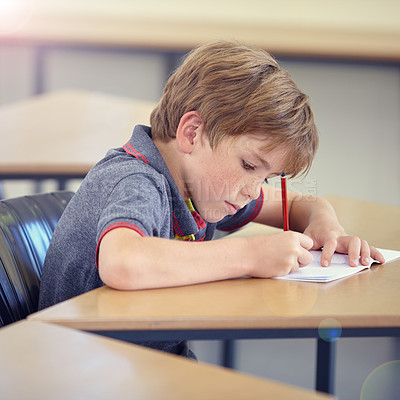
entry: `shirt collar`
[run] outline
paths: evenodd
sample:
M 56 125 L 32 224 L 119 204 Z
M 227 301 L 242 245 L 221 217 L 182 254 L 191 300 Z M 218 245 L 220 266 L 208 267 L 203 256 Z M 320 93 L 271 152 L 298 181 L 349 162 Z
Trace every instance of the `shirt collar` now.
M 181 195 L 173 178 L 166 164 L 157 147 L 152 140 L 151 131 L 150 127 L 142 125 L 136 125 L 130 139 L 123 147 L 126 153 L 137 159 L 142 161 L 149 165 L 165 177 L 169 185 L 173 214 L 173 226 L 176 238 L 186 240 L 193 240 L 195 235 L 199 230 L 205 228 L 206 224 L 202 217 L 196 212 L 191 201 L 185 202 Z

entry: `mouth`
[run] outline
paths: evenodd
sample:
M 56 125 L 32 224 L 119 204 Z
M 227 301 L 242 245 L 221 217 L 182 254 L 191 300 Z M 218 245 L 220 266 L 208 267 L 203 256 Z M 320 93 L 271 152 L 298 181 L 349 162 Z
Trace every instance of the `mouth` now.
M 240 207 L 236 206 L 236 205 L 231 203 L 227 201 L 225 201 L 225 205 L 226 204 L 228 209 L 228 213 L 231 215 L 235 214 Z

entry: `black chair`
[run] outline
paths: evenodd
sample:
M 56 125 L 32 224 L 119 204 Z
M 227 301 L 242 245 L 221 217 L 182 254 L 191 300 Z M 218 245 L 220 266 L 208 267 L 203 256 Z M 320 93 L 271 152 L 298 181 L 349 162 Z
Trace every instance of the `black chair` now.
M 44 260 L 54 229 L 66 206 L 73 195 L 71 191 L 59 191 L 51 193 L 38 194 L 1 200 L 0 205 L 0 327 L 24 318 L 37 310 L 40 282 Z

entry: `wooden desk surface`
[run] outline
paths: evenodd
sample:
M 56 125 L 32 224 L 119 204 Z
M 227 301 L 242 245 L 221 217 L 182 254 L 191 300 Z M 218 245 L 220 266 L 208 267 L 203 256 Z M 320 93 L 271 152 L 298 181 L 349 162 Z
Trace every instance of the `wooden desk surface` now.
M 134 125 L 141 123 L 148 124 L 150 119 L 150 114 L 154 107 L 155 103 L 130 99 L 94 92 L 74 90 L 66 90 L 33 97 L 23 101 L 0 107 L 0 124 L 2 135 L 2 144 L 0 148 L 0 173 L 6 173 L 15 174 L 34 171 L 38 174 L 48 172 L 77 173 L 85 174 L 95 163 L 101 159 L 110 148 L 122 146 L 130 138 Z
M 86 330 L 147 330 L 202 329 L 283 329 L 318 328 L 327 318 L 334 318 L 343 328 L 378 327 L 400 327 L 400 293 L 398 286 L 400 279 L 400 260 L 384 266 L 373 266 L 370 271 L 365 271 L 345 279 L 328 283 L 312 283 L 265 279 L 240 279 L 175 288 L 124 292 L 103 287 L 29 316 L 31 320 L 43 321 Z
M 239 279 L 184 287 L 125 292 L 103 287 L 29 316 L 33 320 L 44 321 L 87 330 L 137 330 L 190 329 L 313 328 L 318 328 L 322 322 L 328 318 L 336 319 L 343 327 L 400 327 L 400 260 L 384 265 L 373 265 L 370 269 L 344 279 L 327 283 L 300 282 L 268 279 Z M 354 234 L 365 236 L 372 235 L 368 239 L 377 239 L 377 246 L 399 250 L 399 229 L 400 215 L 399 208 L 338 197 L 329 197 L 345 227 Z M 253 234 L 261 233 L 259 226 L 251 226 L 247 229 Z M 246 230 L 236 233 L 240 235 L 246 234 Z
M 23 321 L 0 329 L 0 376 L 1 398 L 9 400 L 39 399 L 43 400 L 90 399 L 156 399 L 169 400 L 224 399 L 229 400 L 246 399 L 319 400 L 334 398 L 324 394 L 245 375 L 144 348 L 94 335 L 45 324 Z

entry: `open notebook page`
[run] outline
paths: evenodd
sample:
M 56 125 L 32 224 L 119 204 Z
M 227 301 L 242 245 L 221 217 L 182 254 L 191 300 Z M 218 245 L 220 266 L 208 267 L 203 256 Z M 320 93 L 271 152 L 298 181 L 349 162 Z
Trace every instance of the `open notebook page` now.
M 360 271 L 369 268 L 373 262 L 372 260 L 368 266 L 360 265 L 357 267 L 350 267 L 349 262 L 348 255 L 337 253 L 334 254 L 331 265 L 328 267 L 322 267 L 320 264 L 321 255 L 322 251 L 311 251 L 314 260 L 308 265 L 299 269 L 294 272 L 282 277 L 277 277 L 273 279 L 293 280 L 315 282 L 326 282 L 350 276 Z M 400 251 L 382 249 L 378 249 L 383 255 L 387 263 L 396 259 L 400 258 Z

